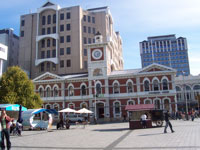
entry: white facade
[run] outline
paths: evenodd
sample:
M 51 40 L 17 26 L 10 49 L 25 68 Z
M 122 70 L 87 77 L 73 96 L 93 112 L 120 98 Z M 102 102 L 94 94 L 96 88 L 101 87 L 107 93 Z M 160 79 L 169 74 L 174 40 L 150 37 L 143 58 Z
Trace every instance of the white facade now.
M 7 48 L 8 50 L 7 46 L 4 45 L 0 43 L 0 77 L 5 70 L 6 69 L 5 64 L 5 63 L 7 60 L 8 51 Z

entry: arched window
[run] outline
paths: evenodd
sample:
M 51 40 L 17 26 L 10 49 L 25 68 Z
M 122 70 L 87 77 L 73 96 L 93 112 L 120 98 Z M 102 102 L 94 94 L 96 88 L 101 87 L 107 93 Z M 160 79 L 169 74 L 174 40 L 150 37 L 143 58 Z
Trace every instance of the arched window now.
M 181 101 L 181 95 L 182 91 L 181 93 L 181 88 L 177 86 L 176 87 L 176 93 L 177 101 Z
M 69 93 L 69 96 L 74 96 L 74 90 L 73 86 L 69 86 L 68 93 L 69 91 L 68 95 Z
M 154 103 L 155 109 L 161 109 L 161 105 L 160 100 L 156 99 L 155 101 L 154 99 Z
M 46 92 L 46 97 L 51 97 L 51 92 L 50 87 L 47 87 Z
M 191 89 L 187 84 L 185 88 L 186 88 L 186 94 L 185 92 L 187 100 L 191 100 Z
M 75 104 L 73 103 L 69 103 L 68 106 L 69 108 L 74 109 L 75 109 Z
M 135 101 L 133 100 L 128 100 L 127 105 L 135 105 Z
M 39 93 L 40 97 L 44 97 L 44 92 L 43 88 L 39 88 Z
M 87 108 L 87 103 L 83 102 L 82 104 L 81 102 L 81 108 Z
M 195 97 L 200 94 L 200 85 L 196 85 L 193 87 L 194 93 L 194 95 Z
M 146 99 L 144 103 L 147 104 L 152 104 L 151 100 L 148 99 L 147 101 Z
M 86 95 L 86 87 L 87 86 L 83 85 L 81 87 L 81 94 L 82 96 Z
M 120 114 L 120 103 L 119 102 L 115 102 L 114 105 L 115 114 Z
M 114 83 L 113 90 L 116 95 L 117 92 L 118 94 L 120 90 L 119 85 L 118 83 Z
M 170 111 L 170 104 L 168 99 L 165 99 L 164 102 L 164 109 Z
M 168 90 L 168 83 L 167 79 L 163 79 L 162 82 L 163 90 Z
M 145 81 L 144 82 L 144 89 L 145 91 L 149 91 L 150 90 L 149 85 L 149 81 L 147 80 Z
M 96 94 L 98 95 L 102 93 L 101 90 L 101 85 L 102 84 L 98 83 L 96 85 Z
M 46 109 L 51 109 L 51 105 L 49 104 L 47 104 L 46 107 Z
M 133 84 L 130 82 L 128 82 L 127 87 L 127 91 L 128 93 L 132 93 L 133 91 Z
M 58 96 L 58 88 L 55 86 L 53 90 L 53 94 L 55 98 L 56 97 Z
M 154 91 L 158 91 L 159 89 L 159 84 L 158 80 L 154 80 L 153 83 L 153 89 Z

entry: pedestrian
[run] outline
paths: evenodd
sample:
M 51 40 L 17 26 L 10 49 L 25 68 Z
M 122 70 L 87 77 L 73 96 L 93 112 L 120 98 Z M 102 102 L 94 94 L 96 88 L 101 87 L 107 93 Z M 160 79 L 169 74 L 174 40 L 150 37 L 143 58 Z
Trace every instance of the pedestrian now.
M 7 150 L 10 150 L 11 149 L 10 134 L 10 122 L 14 119 L 12 118 L 11 118 L 7 115 L 5 110 L 2 110 L 1 113 L 0 122 L 2 127 L 1 138 L 2 139 L 1 144 L 1 149 L 4 150 L 5 150 L 4 137 L 6 138 Z
M 172 125 L 170 121 L 169 120 L 169 116 L 171 119 L 171 116 L 169 115 L 169 111 L 166 111 L 165 114 L 164 118 L 165 116 L 165 120 L 166 124 L 164 129 L 164 133 L 167 133 L 167 130 L 168 124 L 170 128 L 172 133 L 175 132 L 172 128 Z
M 146 122 L 147 116 L 148 115 L 144 114 L 141 116 L 142 126 L 144 128 L 146 128 Z

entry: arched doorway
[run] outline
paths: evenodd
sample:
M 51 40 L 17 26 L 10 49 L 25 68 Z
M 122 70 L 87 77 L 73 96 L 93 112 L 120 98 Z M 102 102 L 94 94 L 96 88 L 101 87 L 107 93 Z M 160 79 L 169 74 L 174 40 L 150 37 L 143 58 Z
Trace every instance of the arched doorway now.
M 104 118 L 105 116 L 104 103 L 102 102 L 98 102 L 96 105 L 96 109 L 97 113 L 96 111 L 97 117 L 98 118 Z

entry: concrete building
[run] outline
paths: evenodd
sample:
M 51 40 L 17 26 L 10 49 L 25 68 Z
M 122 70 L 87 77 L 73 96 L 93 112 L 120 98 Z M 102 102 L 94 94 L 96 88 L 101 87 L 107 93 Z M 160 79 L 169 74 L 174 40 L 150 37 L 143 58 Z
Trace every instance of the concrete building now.
M 177 38 L 176 37 L 173 33 L 172 35 L 166 35 L 158 36 L 148 37 L 147 42 L 146 40 L 141 42 L 140 43 L 140 51 L 142 67 L 145 67 L 153 63 L 156 63 L 161 64 L 166 66 L 171 67 L 177 70 L 177 76 L 182 74 L 187 75 L 191 74 L 190 73 L 189 60 L 188 55 L 188 51 L 187 42 L 186 38 L 181 37 Z
M 8 50 L 7 52 L 7 46 L 4 45 L 0 43 L 0 77 L 1 77 L 3 72 L 5 72 L 6 68 L 7 54 Z
M 4 71 L 5 71 L 7 67 L 14 66 L 18 65 L 19 47 L 19 37 L 13 33 L 13 29 L 9 28 L 10 29 L 4 29 L 0 30 L 0 43 L 6 46 L 7 46 L 7 61 L 4 61 Z
M 175 80 L 176 70 L 166 66 L 155 63 L 141 69 L 119 70 L 112 70 L 112 60 L 111 49 L 112 42 L 103 40 L 103 36 L 98 33 L 95 37 L 95 43 L 89 44 L 87 45 L 88 51 L 88 73 L 80 74 L 74 74 L 62 76 L 47 72 L 39 76 L 33 80 L 35 87 L 35 91 L 40 94 L 41 97 L 44 102 L 43 107 L 46 108 L 52 108 L 59 110 L 69 107 L 77 110 L 85 107 L 93 111 L 98 121 L 111 121 L 122 120 L 124 116 L 130 115 L 125 110 L 125 105 L 146 104 L 154 104 L 155 108 L 160 109 L 165 109 L 171 112 L 177 111 L 176 93 L 174 81 Z
M 112 60 L 111 62 L 113 70 L 123 69 L 122 42 L 119 32 L 115 32 L 113 26 L 113 21 L 112 16 L 108 7 L 95 8 L 91 9 L 84 10 L 79 6 L 70 7 L 62 8 L 58 5 L 50 2 L 46 2 L 42 7 L 38 8 L 36 13 L 22 15 L 20 19 L 21 23 L 20 30 L 20 47 L 19 64 L 21 68 L 28 72 L 31 78 L 34 78 L 48 71 L 54 74 L 61 75 L 71 74 L 76 73 L 88 73 L 88 57 L 87 48 L 84 44 L 90 44 L 94 42 L 94 36 L 98 31 L 102 34 L 104 38 L 104 42 L 110 41 L 110 45 Z

